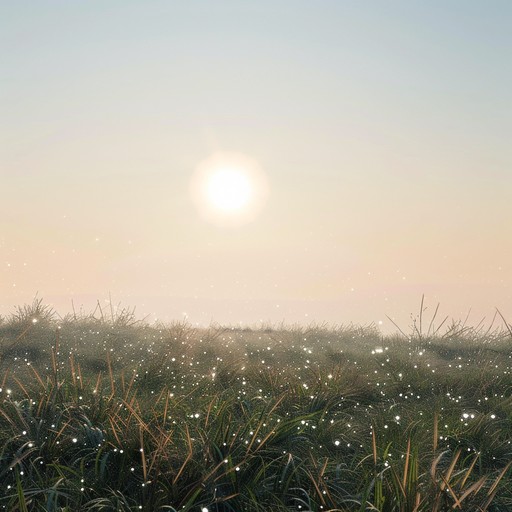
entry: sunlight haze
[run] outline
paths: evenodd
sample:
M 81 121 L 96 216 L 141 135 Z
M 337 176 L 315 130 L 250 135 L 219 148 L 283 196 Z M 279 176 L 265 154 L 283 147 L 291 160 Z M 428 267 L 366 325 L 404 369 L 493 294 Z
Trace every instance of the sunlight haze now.
M 74 306 L 91 312 L 99 299 L 136 307 L 138 316 L 203 324 L 320 323 L 377 323 L 384 331 L 395 329 L 390 319 L 407 329 L 424 293 L 429 315 L 440 302 L 440 316 L 469 319 L 470 324 L 492 319 L 496 308 L 512 320 L 512 159 L 510 142 L 512 134 L 512 3 L 505 1 L 408 2 L 346 1 L 152 1 L 70 2 L 42 0 L 37 2 L 0 2 L 0 23 L 3 45 L 0 70 L 0 315 L 38 296 L 64 314 Z M 247 162 L 235 168 L 228 162 L 206 180 L 204 166 L 223 155 Z

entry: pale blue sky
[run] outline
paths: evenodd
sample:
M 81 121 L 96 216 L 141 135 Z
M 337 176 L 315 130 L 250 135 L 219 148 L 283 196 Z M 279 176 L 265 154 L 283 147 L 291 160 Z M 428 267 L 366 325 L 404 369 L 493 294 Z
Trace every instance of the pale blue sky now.
M 38 293 L 65 310 L 72 298 L 88 307 L 107 295 L 160 317 L 181 315 L 184 303 L 191 321 L 256 322 L 262 319 L 294 321 L 371 322 L 390 316 L 402 320 L 417 308 L 422 293 L 456 317 L 471 308 L 484 315 L 511 306 L 512 241 L 508 235 L 512 221 L 512 93 L 512 4 L 507 1 L 472 2 L 268 1 L 116 1 L 40 2 L 0 2 L 0 207 L 0 310 L 4 312 Z M 258 161 L 268 177 L 270 193 L 266 206 L 252 224 L 227 231 L 200 220 L 189 197 L 188 185 L 196 164 L 218 150 L 241 152 Z

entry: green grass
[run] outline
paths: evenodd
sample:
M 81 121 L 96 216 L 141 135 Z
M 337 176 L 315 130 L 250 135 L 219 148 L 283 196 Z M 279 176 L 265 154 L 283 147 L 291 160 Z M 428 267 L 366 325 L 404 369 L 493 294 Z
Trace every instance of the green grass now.
M 408 334 L 384 337 L 373 327 L 268 327 L 245 329 L 216 326 L 198 330 L 187 324 L 153 325 L 137 321 L 129 309 L 60 318 L 38 299 L 0 322 L 0 511 L 190 511 L 201 512 L 312 511 L 506 511 L 512 509 L 512 335 L 505 321 L 503 329 L 470 328 L 461 323 L 435 325 L 435 314 L 425 330 L 421 313 Z

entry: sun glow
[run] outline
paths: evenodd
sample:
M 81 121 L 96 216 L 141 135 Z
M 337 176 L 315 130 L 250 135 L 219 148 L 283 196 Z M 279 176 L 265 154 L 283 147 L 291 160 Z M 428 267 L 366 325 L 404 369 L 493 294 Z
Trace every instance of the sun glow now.
M 254 219 L 263 205 L 267 195 L 268 189 L 264 173 L 255 161 L 244 155 L 232 153 L 217 153 L 199 164 L 192 179 L 191 186 L 192 196 L 198 210 L 204 219 L 212 223 L 225 226 L 232 226 L 244 224 Z
M 250 202 L 252 194 L 252 187 L 249 176 L 245 173 L 243 169 L 233 168 L 219 168 L 208 177 L 207 190 L 208 199 L 214 207 L 227 211 L 233 211 L 240 210 Z

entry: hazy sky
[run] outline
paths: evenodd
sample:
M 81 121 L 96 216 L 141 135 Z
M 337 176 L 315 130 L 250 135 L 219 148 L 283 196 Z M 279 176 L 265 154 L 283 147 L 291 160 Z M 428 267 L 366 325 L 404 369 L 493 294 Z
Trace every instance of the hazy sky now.
M 186 318 L 198 323 L 327 322 L 337 324 L 387 321 L 386 314 L 406 328 L 411 313 L 416 313 L 423 293 L 432 311 L 439 301 L 442 313 L 460 319 L 472 308 L 473 324 L 498 309 L 512 321 L 512 3 L 508 1 L 254 1 L 14 1 L 0 0 L 0 313 L 10 313 L 16 305 L 31 302 L 36 293 L 63 313 L 74 305 L 91 311 L 111 294 L 113 301 L 165 320 Z M 198 164 L 219 151 L 241 153 L 259 164 L 266 178 L 268 197 L 252 222 L 223 227 L 203 219 L 190 196 L 190 183 Z

